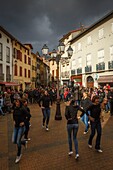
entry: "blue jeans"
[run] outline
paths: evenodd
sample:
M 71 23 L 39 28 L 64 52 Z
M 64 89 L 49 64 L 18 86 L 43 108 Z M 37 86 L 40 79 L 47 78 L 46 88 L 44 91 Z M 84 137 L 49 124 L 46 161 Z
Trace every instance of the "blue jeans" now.
M 74 145 L 76 153 L 77 155 L 78 153 L 78 145 L 77 134 L 79 125 L 77 124 L 67 124 L 68 140 L 69 147 L 69 151 L 72 151 L 72 134 L 73 132 L 73 137 Z
M 23 135 L 25 131 L 25 126 L 21 126 L 23 127 L 14 127 L 12 138 L 12 142 L 15 144 L 17 144 L 18 152 L 17 151 L 17 156 L 20 156 L 21 152 L 21 145 L 24 145 L 25 147 L 25 140 L 21 141 L 23 140 L 21 140 Z
M 46 126 L 47 128 L 49 123 L 50 117 L 50 108 L 44 108 L 42 109 L 43 117 L 43 126 L 45 123 L 46 120 Z
M 88 143 L 90 145 L 92 145 L 92 141 L 94 136 L 95 136 L 95 131 L 97 131 L 97 135 L 96 140 L 95 149 L 100 149 L 101 133 L 102 133 L 101 122 L 99 121 L 94 121 L 96 122 L 91 122 L 91 132 Z
M 85 132 L 87 132 L 89 128 L 88 119 L 88 117 L 85 112 L 84 114 L 81 118 L 82 121 L 85 125 Z

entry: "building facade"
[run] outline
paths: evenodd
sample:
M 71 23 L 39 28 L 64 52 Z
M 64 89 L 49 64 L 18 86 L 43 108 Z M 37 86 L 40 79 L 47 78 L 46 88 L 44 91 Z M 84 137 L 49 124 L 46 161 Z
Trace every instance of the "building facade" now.
M 65 66 L 64 68 L 61 68 L 61 74 L 65 72 L 65 71 L 70 72 L 70 80 L 74 82 L 74 84 L 78 85 L 82 85 L 86 87 L 98 87 L 98 85 L 104 86 L 107 83 L 113 86 L 113 10 L 112 12 L 108 14 L 92 25 L 87 29 L 83 31 L 79 34 L 66 43 L 69 45 L 70 44 L 73 49 L 73 55 L 69 63 L 69 67 Z M 66 56 L 65 52 L 62 56 Z

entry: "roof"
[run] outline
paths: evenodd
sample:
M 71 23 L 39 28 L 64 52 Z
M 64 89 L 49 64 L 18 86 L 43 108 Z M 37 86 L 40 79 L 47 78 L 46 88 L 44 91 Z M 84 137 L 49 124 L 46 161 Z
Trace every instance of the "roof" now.
M 74 30 L 73 30 L 64 35 L 63 36 L 59 41 L 62 41 L 69 37 L 71 34 L 77 32 L 81 30 L 81 28 L 78 29 Z
M 11 34 L 5 29 L 3 28 L 5 27 L 0 26 L 0 30 L 9 37 L 13 40 L 17 42 L 24 48 L 28 50 L 30 50 L 26 47 L 18 40 Z
M 28 43 L 26 44 L 27 43 L 23 44 L 29 46 L 32 50 L 33 48 L 34 47 L 30 44 Z
M 87 29 L 82 32 L 71 40 L 70 41 L 71 44 L 74 43 L 74 42 L 82 37 L 97 27 L 110 19 L 113 18 L 113 11 L 112 11 L 106 15 L 93 24 Z

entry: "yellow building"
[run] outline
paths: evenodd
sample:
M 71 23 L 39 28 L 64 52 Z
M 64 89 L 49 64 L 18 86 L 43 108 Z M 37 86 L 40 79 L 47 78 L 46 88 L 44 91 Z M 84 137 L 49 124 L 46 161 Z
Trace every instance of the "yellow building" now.
M 18 40 L 13 40 L 13 81 L 19 84 L 21 86 L 17 88 L 19 89 L 19 88 L 23 90 L 31 88 L 32 82 L 31 84 L 32 75 L 31 71 L 33 70 L 31 70 L 32 66 L 31 68 L 32 63 L 30 62 L 32 62 L 31 57 L 31 52 L 32 46 L 29 46 L 21 44 Z
M 31 53 L 32 59 L 32 86 L 31 86 L 33 89 L 36 88 L 36 84 L 37 70 L 37 55 L 33 53 Z

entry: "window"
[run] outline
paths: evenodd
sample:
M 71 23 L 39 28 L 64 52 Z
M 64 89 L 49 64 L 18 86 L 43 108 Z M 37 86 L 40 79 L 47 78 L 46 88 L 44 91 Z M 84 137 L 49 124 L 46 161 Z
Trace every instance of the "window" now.
M 32 58 L 28 57 L 28 64 L 31 65 L 31 59 Z
M 9 43 L 9 39 L 7 39 L 7 43 Z
M 6 62 L 9 63 L 10 63 L 10 48 L 8 47 L 6 47 Z
M 86 59 L 86 65 L 89 66 L 91 65 L 91 54 L 87 54 Z
M 16 60 L 17 58 L 17 49 L 15 47 L 13 50 L 13 55 Z
M 9 75 L 10 73 L 10 67 L 8 66 L 6 66 L 6 75 Z
M 59 77 L 59 73 L 57 68 L 56 70 L 56 77 L 58 80 Z
M 54 77 L 54 70 L 52 70 L 52 77 Z
M 104 35 L 104 29 L 102 27 L 99 31 L 99 39 L 102 39 Z
M 22 60 L 22 54 L 20 50 L 17 50 L 17 60 L 18 58 L 21 62 Z
M 0 38 L 2 38 L 2 34 L 0 32 Z
M 78 68 L 81 68 L 82 66 L 82 57 L 78 57 Z
M 30 70 L 28 70 L 28 78 L 30 78 Z
M 17 66 L 15 63 L 14 70 L 14 76 L 17 76 L 18 75 L 18 71 Z
M 0 60 L 4 59 L 3 58 L 3 52 L 2 54 L 3 47 L 1 43 L 0 44 Z
M 103 50 L 99 50 L 98 53 L 98 63 L 100 63 L 104 62 L 104 50 L 102 49 Z
M 80 51 L 82 46 L 81 45 L 80 41 L 78 44 L 78 51 Z
M 91 36 L 88 36 L 87 39 L 87 44 L 90 45 L 91 43 Z
M 3 66 L 4 65 L 0 64 L 0 75 L 4 74 L 3 73 Z
M 113 46 L 111 46 L 110 49 L 110 61 L 113 61 Z
M 24 63 L 27 63 L 27 57 L 28 56 L 24 55 Z
M 22 76 L 22 67 L 20 65 L 20 76 Z
M 24 71 L 24 76 L 27 77 L 27 72 L 25 68 Z

